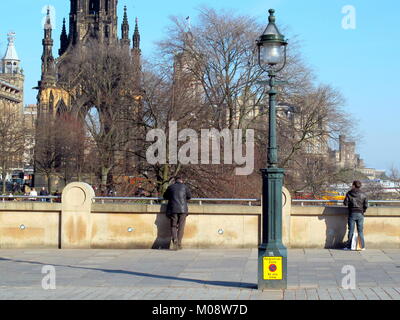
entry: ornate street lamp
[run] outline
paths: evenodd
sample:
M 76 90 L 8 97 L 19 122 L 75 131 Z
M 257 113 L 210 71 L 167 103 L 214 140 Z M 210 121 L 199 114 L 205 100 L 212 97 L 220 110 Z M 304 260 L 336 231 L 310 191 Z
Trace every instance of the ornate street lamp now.
M 282 241 L 282 190 L 284 170 L 278 167 L 277 139 L 276 134 L 276 94 L 275 85 L 277 84 L 276 77 L 276 73 L 282 70 L 286 63 L 286 49 L 287 43 L 275 24 L 274 9 L 269 9 L 269 22 L 267 27 L 264 32 L 257 41 L 258 51 L 258 62 L 262 70 L 268 72 L 269 80 L 269 89 L 268 93 L 269 97 L 269 126 L 268 155 L 267 168 L 261 169 L 263 182 L 262 199 L 262 241 L 258 251 L 258 289 L 285 289 L 287 286 L 287 250 Z

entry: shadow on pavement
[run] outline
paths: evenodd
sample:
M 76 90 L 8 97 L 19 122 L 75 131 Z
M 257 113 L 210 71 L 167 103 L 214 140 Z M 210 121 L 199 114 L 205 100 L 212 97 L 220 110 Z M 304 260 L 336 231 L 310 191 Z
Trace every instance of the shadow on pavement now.
M 211 285 L 227 287 L 235 287 L 242 288 L 257 289 L 257 284 L 253 283 L 246 283 L 230 281 L 207 280 L 203 280 L 188 278 L 181 278 L 173 276 L 161 275 L 139 272 L 129 271 L 117 269 L 108 269 L 85 267 L 73 266 L 69 265 L 49 264 L 33 261 L 28 261 L 3 258 L 0 257 L 0 261 L 6 261 L 20 263 L 26 263 L 40 265 L 48 265 L 62 267 L 67 267 L 75 269 L 79 269 L 97 271 L 108 273 L 120 274 L 124 274 L 141 277 L 147 277 L 159 279 L 175 280 L 182 281 L 197 283 L 205 285 Z

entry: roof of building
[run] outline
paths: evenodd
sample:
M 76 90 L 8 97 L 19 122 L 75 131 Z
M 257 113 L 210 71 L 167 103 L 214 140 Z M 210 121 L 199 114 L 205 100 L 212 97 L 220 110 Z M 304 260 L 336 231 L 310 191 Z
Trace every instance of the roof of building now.
M 8 36 L 8 44 L 5 55 L 4 54 L 3 60 L 15 60 L 19 61 L 19 58 L 14 45 L 15 37 L 15 33 L 9 33 Z

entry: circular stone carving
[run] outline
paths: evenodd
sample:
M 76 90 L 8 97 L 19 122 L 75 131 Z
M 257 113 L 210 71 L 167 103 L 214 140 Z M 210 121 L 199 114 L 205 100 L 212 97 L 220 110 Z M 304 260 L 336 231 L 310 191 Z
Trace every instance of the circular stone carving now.
M 282 196 L 283 202 L 282 206 L 284 207 L 286 205 L 287 201 L 287 197 L 285 193 L 285 192 L 282 191 Z
M 86 194 L 84 190 L 82 188 L 78 187 L 72 187 L 72 188 L 68 190 L 66 195 L 65 199 L 67 203 L 73 206 L 83 206 L 86 200 Z

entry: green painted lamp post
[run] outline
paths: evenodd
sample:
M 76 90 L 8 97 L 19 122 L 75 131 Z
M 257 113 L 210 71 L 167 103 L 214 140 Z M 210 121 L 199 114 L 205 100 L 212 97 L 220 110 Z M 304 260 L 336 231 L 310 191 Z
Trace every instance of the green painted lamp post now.
M 258 254 L 258 289 L 285 289 L 287 286 L 287 250 L 282 241 L 282 190 L 284 170 L 278 167 L 278 159 L 276 129 L 276 93 L 275 86 L 278 82 L 275 80 L 277 72 L 283 69 L 286 63 L 286 49 L 287 43 L 284 37 L 279 31 L 275 24 L 274 9 L 269 9 L 269 22 L 267 27 L 264 32 L 257 41 L 258 51 L 258 62 L 261 69 L 268 73 L 269 79 L 269 128 L 268 151 L 268 160 L 266 169 L 261 169 L 263 182 L 262 199 L 262 243 L 259 247 Z

